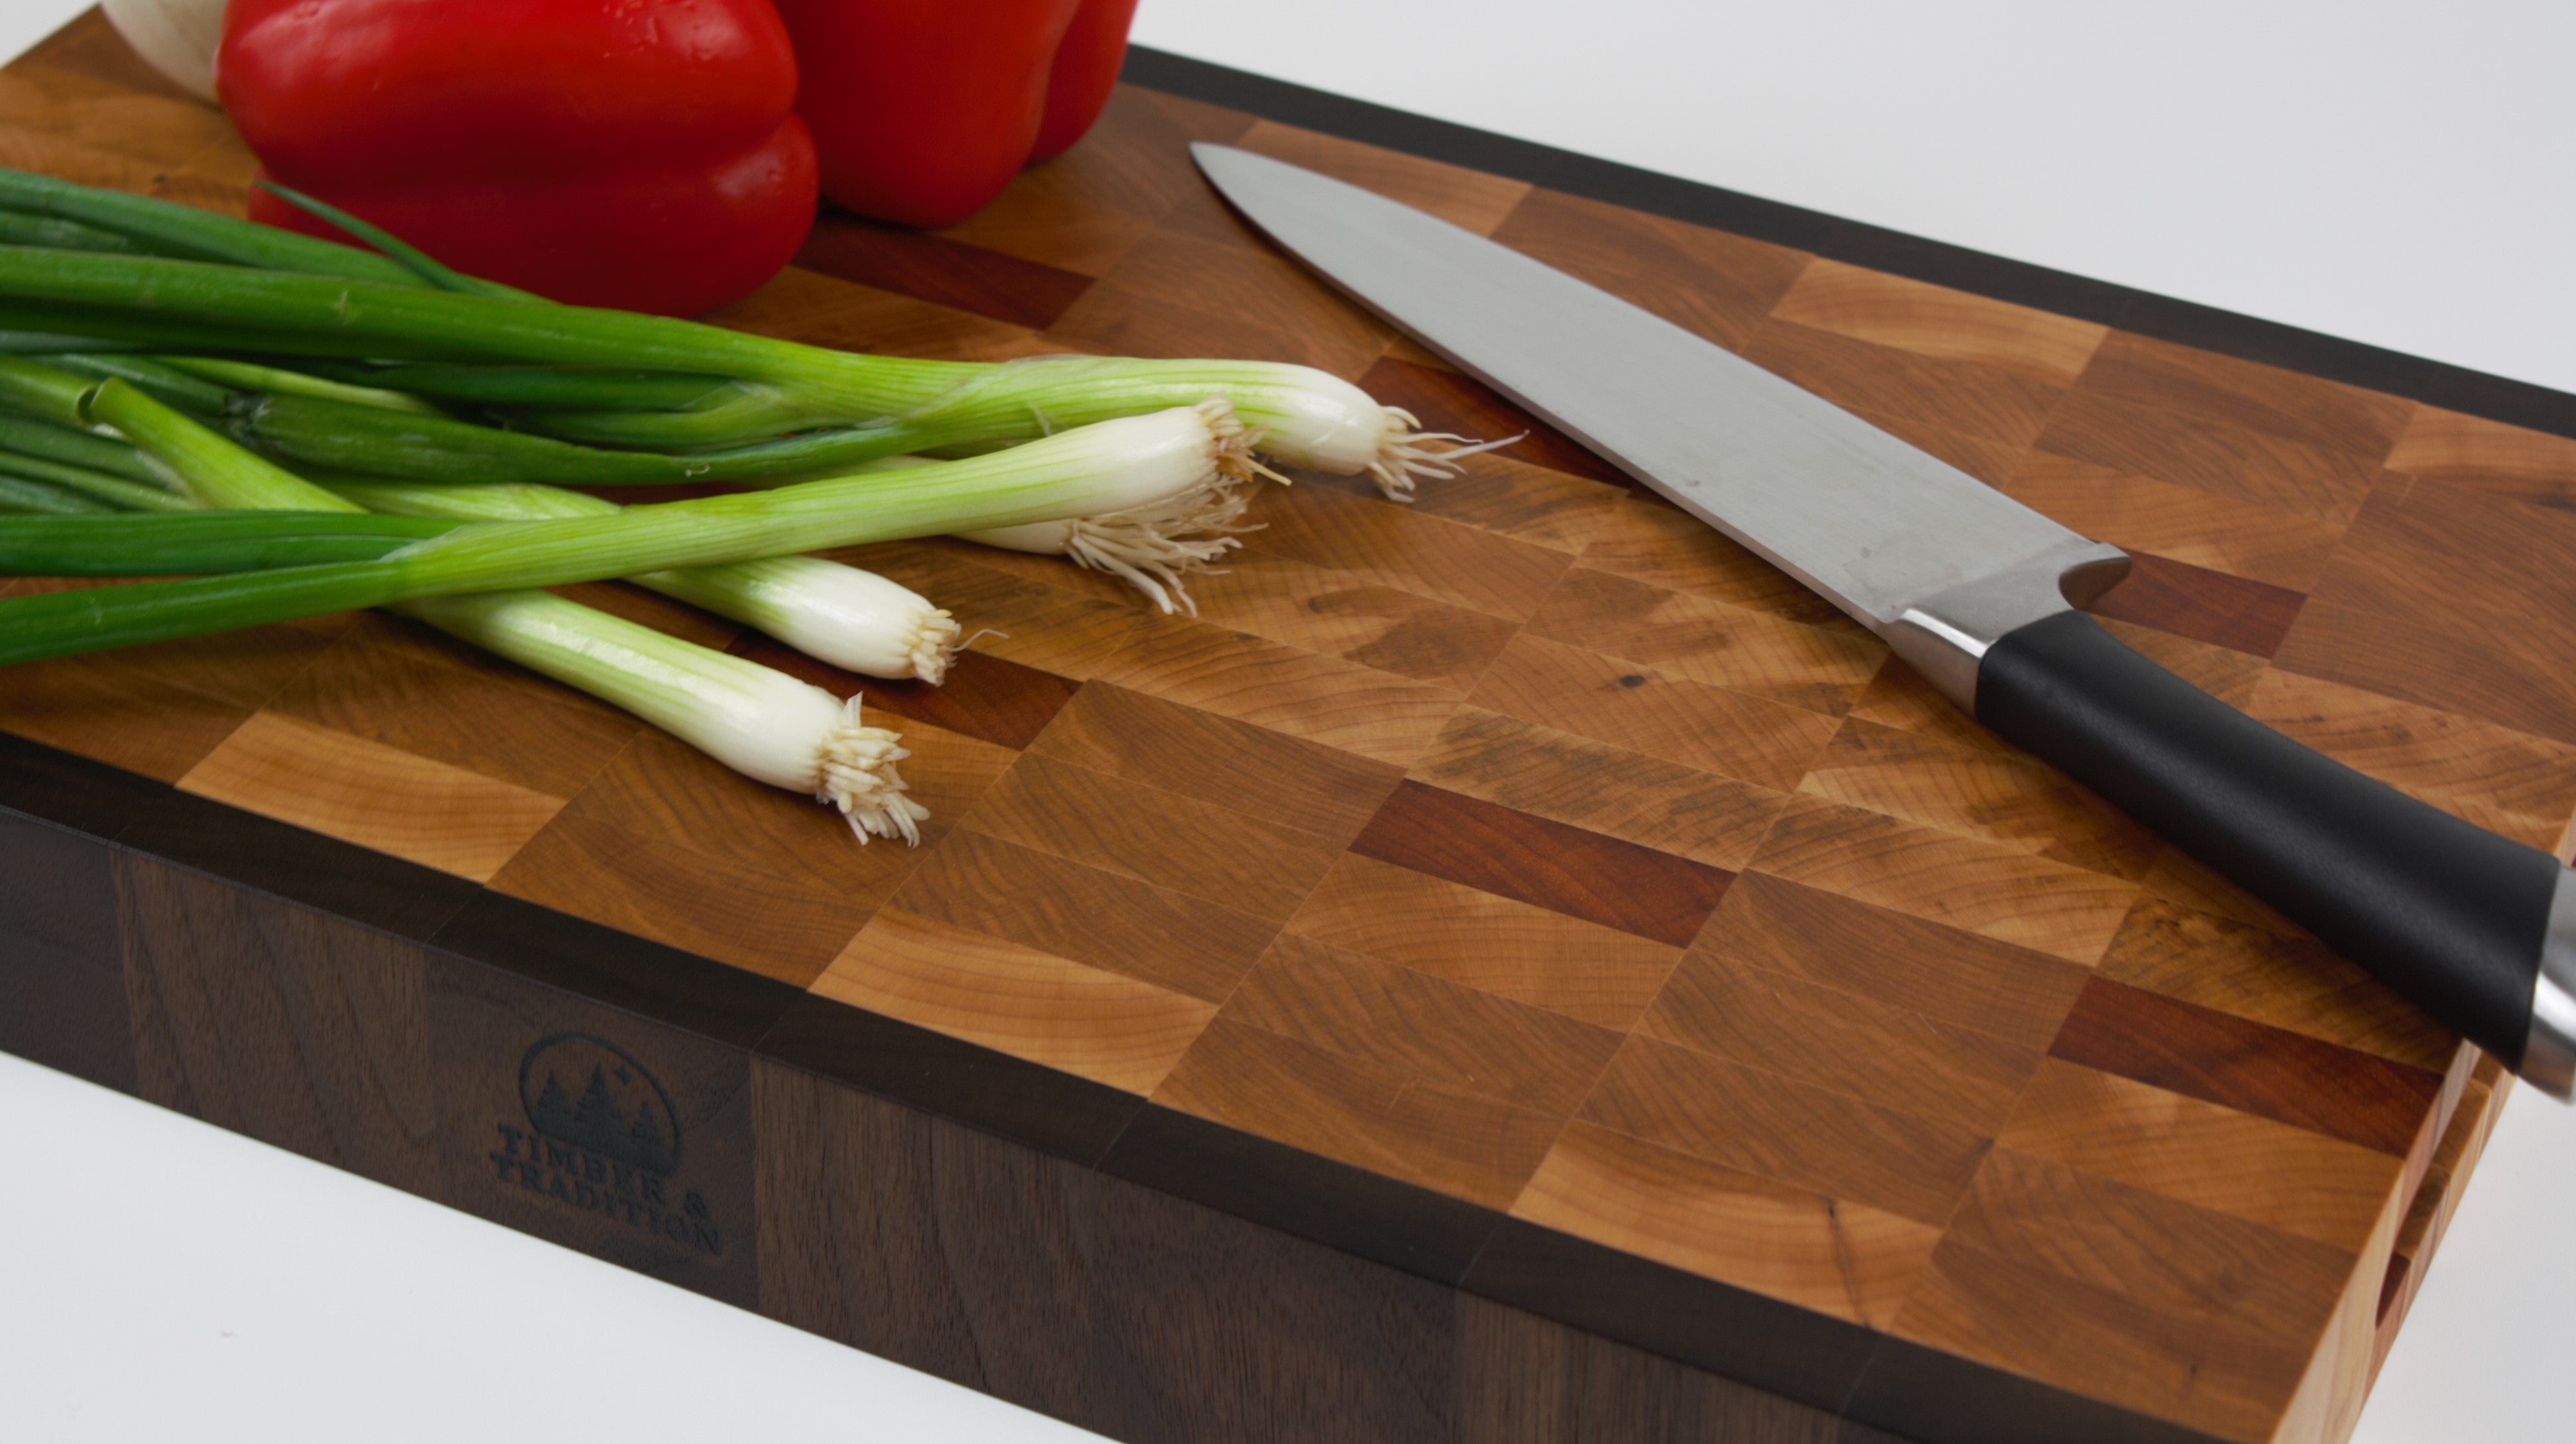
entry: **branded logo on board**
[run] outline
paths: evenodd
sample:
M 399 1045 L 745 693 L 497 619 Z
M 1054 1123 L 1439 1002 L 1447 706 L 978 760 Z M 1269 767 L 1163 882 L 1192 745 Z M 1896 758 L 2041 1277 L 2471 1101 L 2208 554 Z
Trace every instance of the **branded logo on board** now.
M 527 1127 L 496 1123 L 500 1146 L 489 1154 L 500 1180 L 581 1211 L 600 1213 L 621 1224 L 706 1254 L 722 1255 L 723 1238 L 702 1195 L 693 1190 L 680 1193 L 674 1205 L 671 1186 L 682 1156 L 683 1138 L 670 1098 L 657 1079 L 629 1054 L 602 1039 L 582 1034 L 560 1034 L 539 1040 L 522 1058 L 518 1092 Z

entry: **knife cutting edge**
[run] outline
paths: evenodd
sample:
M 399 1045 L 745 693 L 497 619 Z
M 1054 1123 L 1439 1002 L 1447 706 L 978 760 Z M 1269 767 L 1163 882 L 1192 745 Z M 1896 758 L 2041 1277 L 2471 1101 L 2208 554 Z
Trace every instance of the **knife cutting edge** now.
M 2085 538 L 1801 388 L 1640 308 L 1497 243 L 1368 191 L 1244 150 L 1199 142 L 1192 155 L 1221 195 L 1271 239 L 1372 311 L 1695 516 L 1790 573 L 1867 627 L 1979 723 L 2082 783 L 2289 917 L 2558 1100 L 2576 1091 L 2576 872 L 2326 758 L 2220 702 L 2126 647 L 2077 609 L 2116 585 L 2130 567 L 2125 552 Z

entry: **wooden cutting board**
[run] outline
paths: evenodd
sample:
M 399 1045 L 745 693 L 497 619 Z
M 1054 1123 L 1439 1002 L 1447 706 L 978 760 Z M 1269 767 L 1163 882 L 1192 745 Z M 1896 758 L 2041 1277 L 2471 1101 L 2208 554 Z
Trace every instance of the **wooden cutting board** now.
M 1241 559 L 1177 619 L 1067 565 L 935 541 L 846 554 L 924 591 L 983 634 L 946 689 L 866 683 L 932 816 L 923 847 L 857 846 L 827 810 L 742 780 L 626 716 L 383 615 L 347 616 L 0 672 L 0 1047 L 1128 1440 L 2339 1440 L 2348 1430 L 2497 1110 L 2497 1068 L 2264 908 L 1954 713 L 1872 639 L 1789 581 L 1542 429 L 1405 507 L 1321 475 L 1266 494 Z M 956 230 L 924 236 L 828 217 L 796 267 L 719 321 L 824 344 L 966 359 L 1077 351 L 1290 358 L 1353 378 L 1437 428 L 1496 437 L 1530 424 L 1271 253 L 1194 179 L 1184 142 L 1216 138 L 1314 166 L 1425 207 L 1642 302 L 2139 557 L 2105 624 L 2188 678 L 2317 748 L 2513 838 L 2560 848 L 2576 793 L 2576 442 L 2472 415 L 2565 416 L 2564 400 L 1752 202 L 1147 54 L 1094 136 Z M 155 81 L 93 15 L 0 74 L 0 162 L 233 211 L 253 164 L 219 116 Z M 858 685 L 716 619 L 614 585 L 582 598 L 847 690 Z M 1259 117 L 1249 109 L 1483 163 L 1483 171 Z M 2314 355 L 2340 382 L 2242 358 Z

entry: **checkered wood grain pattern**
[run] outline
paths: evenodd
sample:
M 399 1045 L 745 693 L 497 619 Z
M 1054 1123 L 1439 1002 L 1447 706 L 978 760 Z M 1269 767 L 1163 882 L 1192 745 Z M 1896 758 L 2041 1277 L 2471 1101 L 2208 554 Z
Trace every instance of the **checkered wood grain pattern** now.
M 1129 88 L 1085 144 L 953 231 L 914 235 L 827 216 L 796 267 L 717 321 L 824 344 L 969 360 L 1076 351 L 1295 359 L 1354 379 L 1441 430 L 1530 436 L 1400 508 L 1354 480 L 1307 475 L 1256 503 L 1261 529 L 1188 619 L 1151 614 L 1118 584 L 1056 562 L 935 540 L 846 552 L 988 630 L 945 689 L 865 683 L 915 753 L 904 770 L 932 815 L 921 849 L 855 845 L 829 811 L 740 779 L 632 718 L 393 618 L 360 614 L 15 669 L 0 677 L 0 728 L 1594 1242 L 2225 1439 L 2337 1439 L 2347 1429 L 2495 1113 L 2496 1069 L 2274 914 L 1960 716 L 1832 608 L 1339 300 L 1248 232 L 1192 175 L 1187 140 L 1237 143 L 1380 189 L 1603 285 L 1818 392 L 2140 561 L 2098 611 L 2115 633 L 2217 695 L 2337 758 L 2515 839 L 2560 849 L 2576 796 L 2576 444 Z M 253 164 L 218 115 L 157 85 L 93 17 L 0 75 L 0 163 L 235 210 Z M 862 685 L 723 622 L 631 588 L 597 584 L 578 597 L 847 691 Z

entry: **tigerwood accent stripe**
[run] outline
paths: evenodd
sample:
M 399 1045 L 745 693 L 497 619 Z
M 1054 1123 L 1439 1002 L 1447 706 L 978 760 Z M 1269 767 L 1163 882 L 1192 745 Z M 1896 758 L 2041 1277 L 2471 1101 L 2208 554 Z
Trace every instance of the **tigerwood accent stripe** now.
M 1052 325 L 1092 283 L 1089 276 L 928 233 L 860 223 L 826 214 L 819 219 L 794 264 L 835 277 L 1036 330 Z
M 1713 911 L 1734 873 L 1407 779 L 1400 785 L 1350 847 L 1352 852 L 1673 945 L 1687 946 Z
M 2089 606 L 2090 612 L 2266 658 L 2274 656 L 2306 601 L 2304 593 L 2133 550 L 2133 567 L 2126 580 Z
M 2402 1157 L 2411 1149 L 2443 1080 L 2436 1074 L 2098 977 L 2089 981 L 2049 1050 L 2055 1057 Z

